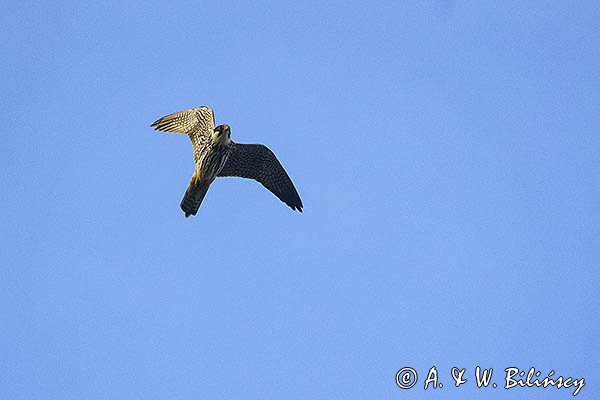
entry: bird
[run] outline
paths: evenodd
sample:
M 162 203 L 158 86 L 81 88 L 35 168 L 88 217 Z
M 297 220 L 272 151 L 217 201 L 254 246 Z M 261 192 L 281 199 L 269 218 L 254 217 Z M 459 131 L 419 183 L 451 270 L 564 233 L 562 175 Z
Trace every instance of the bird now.
M 186 217 L 196 215 L 203 200 L 210 186 L 217 177 L 239 177 L 253 179 L 260 183 L 294 211 L 303 212 L 303 205 L 299 195 L 291 179 L 273 152 L 263 144 L 244 144 L 234 143 L 231 139 L 231 129 L 229 125 L 223 124 L 215 127 L 214 111 L 206 105 L 176 112 L 165 116 L 149 125 L 157 131 L 187 134 L 191 140 L 194 154 L 195 168 L 189 184 L 182 199 L 180 206 Z

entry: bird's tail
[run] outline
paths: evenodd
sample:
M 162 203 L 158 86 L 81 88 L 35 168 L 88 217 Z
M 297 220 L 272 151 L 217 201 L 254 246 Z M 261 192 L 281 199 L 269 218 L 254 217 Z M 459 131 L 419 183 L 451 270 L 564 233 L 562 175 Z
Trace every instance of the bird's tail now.
M 193 176 L 182 200 L 180 206 L 184 212 L 186 218 L 192 215 L 196 215 L 197 212 L 207 192 L 212 181 L 203 181 L 197 180 L 195 176 Z

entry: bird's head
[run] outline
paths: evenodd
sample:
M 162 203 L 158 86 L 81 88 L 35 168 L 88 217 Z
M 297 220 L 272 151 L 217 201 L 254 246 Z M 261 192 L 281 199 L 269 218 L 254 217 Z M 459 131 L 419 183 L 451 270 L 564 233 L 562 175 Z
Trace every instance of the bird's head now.
M 215 127 L 213 135 L 213 139 L 214 143 L 219 142 L 223 144 L 228 144 L 232 141 L 230 139 L 230 134 L 231 134 L 229 125 L 223 124 L 216 127 Z

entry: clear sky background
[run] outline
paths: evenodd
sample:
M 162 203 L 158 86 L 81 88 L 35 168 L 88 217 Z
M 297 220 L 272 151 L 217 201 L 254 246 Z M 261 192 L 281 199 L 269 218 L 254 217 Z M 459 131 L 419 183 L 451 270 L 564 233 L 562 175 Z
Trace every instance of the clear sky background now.
M 5 3 L 0 19 L 2 140 L 0 186 L 0 399 L 21 399 L 563 399 L 572 398 L 573 389 L 475 389 L 474 367 L 494 367 L 493 381 L 503 386 L 504 368 L 512 366 L 587 380 L 578 398 L 599 398 L 600 168 L 600 8 L 597 2 L 371 2 L 32 2 Z M 233 141 L 266 144 L 277 154 L 301 194 L 306 211 L 296 214 L 254 181 L 231 178 L 216 180 L 196 217 L 185 219 L 178 205 L 194 168 L 191 147 L 186 136 L 154 132 L 148 125 L 165 114 L 199 105 L 213 106 L 217 123 L 231 124 Z M 418 370 L 420 383 L 406 392 L 395 386 L 395 372 L 408 365 Z M 435 364 L 444 388 L 422 390 L 426 371 Z M 454 389 L 449 372 L 453 366 L 466 368 L 467 384 Z

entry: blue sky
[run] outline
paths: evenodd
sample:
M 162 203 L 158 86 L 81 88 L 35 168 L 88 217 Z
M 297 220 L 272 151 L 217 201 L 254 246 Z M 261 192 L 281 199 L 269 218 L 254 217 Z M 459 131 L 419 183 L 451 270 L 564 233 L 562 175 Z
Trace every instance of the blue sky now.
M 472 375 L 476 366 L 495 368 L 493 381 L 503 385 L 504 369 L 511 366 L 587 380 L 577 398 L 598 398 L 600 214 L 600 116 L 600 7 L 594 2 L 372 2 L 149 2 L 34 2 L 5 4 L 0 19 L 2 134 L 0 293 L 0 397 L 8 399 L 235 399 L 359 399 L 572 398 L 572 389 L 476 389 Z M 214 107 L 217 122 L 230 124 L 234 142 L 267 144 L 277 154 L 298 188 L 306 210 L 294 213 L 256 182 L 232 178 L 216 180 L 196 217 L 185 219 L 178 206 L 194 167 L 187 137 L 153 131 L 148 124 L 167 113 L 201 105 Z M 395 385 L 395 373 L 407 365 L 417 370 L 420 383 L 406 392 Z M 423 390 L 424 375 L 435 364 L 444 388 Z M 466 368 L 467 384 L 454 389 L 449 372 L 452 367 Z

